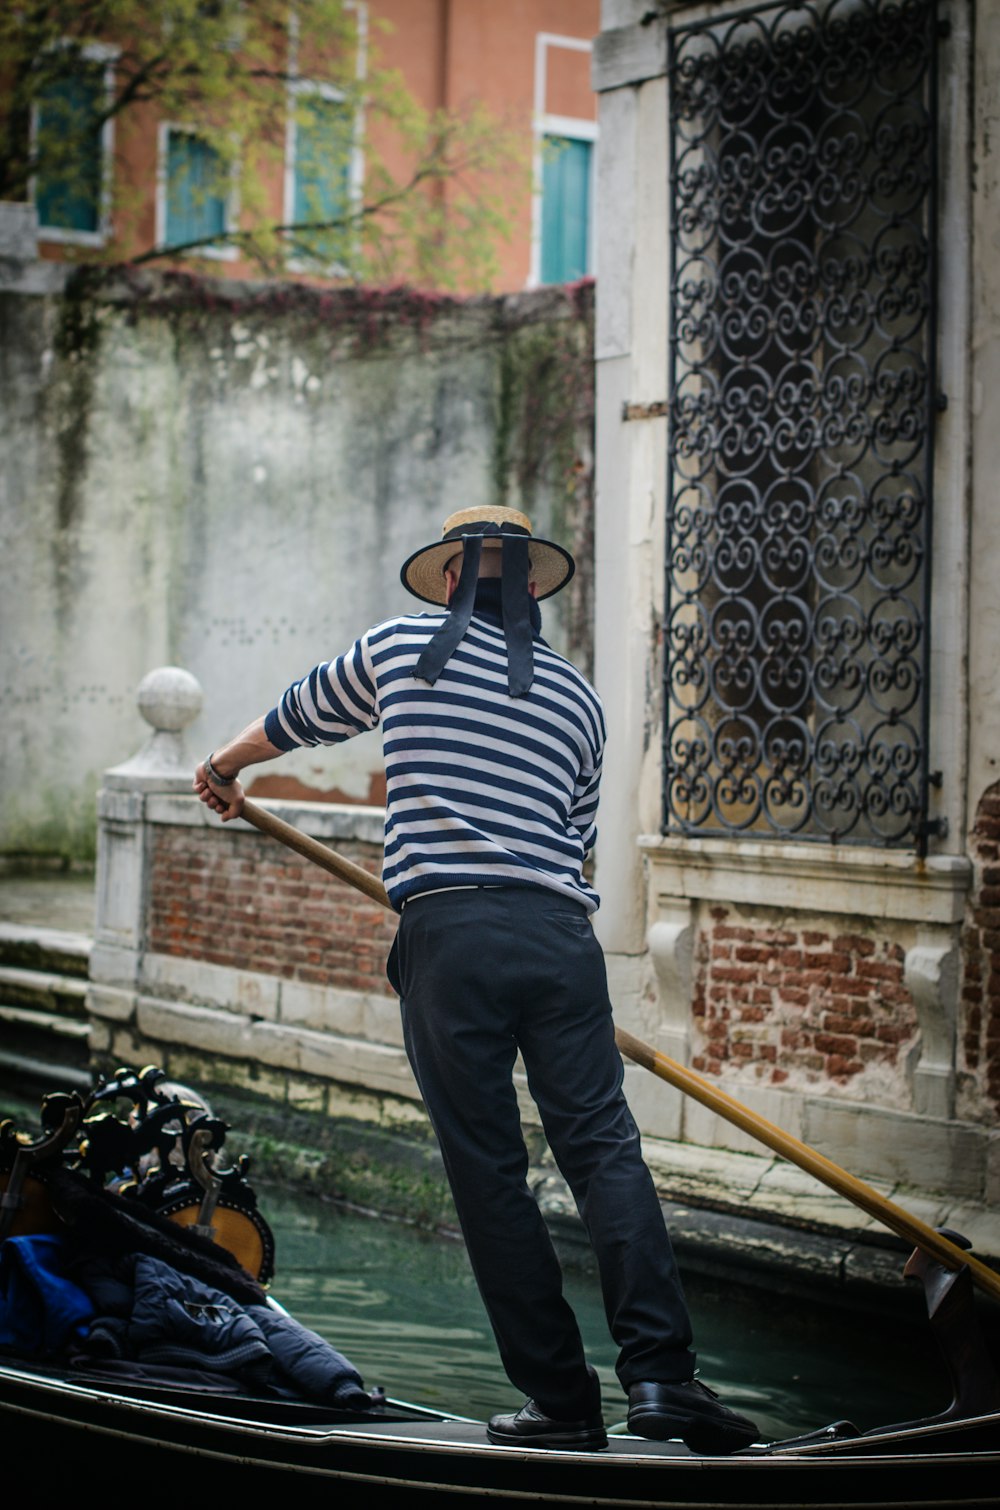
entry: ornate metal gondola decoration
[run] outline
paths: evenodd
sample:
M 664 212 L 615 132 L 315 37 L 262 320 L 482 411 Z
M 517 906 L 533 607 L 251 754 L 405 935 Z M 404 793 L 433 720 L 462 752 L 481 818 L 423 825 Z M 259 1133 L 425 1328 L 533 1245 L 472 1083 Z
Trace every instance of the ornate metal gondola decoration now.
M 764 6 L 671 29 L 669 43 L 671 178 L 671 318 L 665 654 L 664 825 L 686 833 L 827 839 L 923 848 L 926 839 L 928 623 L 932 426 L 938 402 L 934 368 L 935 13 L 931 0 L 814 0 Z
M 242 1156 L 226 1169 L 218 1164 L 228 1128 L 197 1092 L 167 1080 L 162 1070 L 149 1066 L 138 1072 L 122 1067 L 110 1080 L 103 1077 L 85 1102 L 77 1095 L 53 1094 L 44 1099 L 41 1118 L 44 1131 L 39 1139 L 18 1133 L 12 1121 L 0 1122 L 0 1236 L 60 1230 L 63 1217 L 50 1200 L 47 1185 L 52 1172 L 66 1167 L 93 1189 L 122 1197 L 123 1209 L 136 1213 L 137 1207 L 166 1218 L 227 1250 L 261 1286 L 269 1283 L 274 1273 L 274 1239 L 247 1178 L 250 1160 Z M 124 1118 L 107 1109 L 124 1098 L 131 1106 Z

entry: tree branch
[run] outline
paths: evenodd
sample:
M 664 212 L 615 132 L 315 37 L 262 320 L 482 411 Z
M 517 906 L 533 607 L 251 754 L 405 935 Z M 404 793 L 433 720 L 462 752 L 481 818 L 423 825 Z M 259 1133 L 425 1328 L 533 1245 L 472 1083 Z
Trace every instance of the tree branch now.
M 383 212 L 394 204 L 406 198 L 423 182 L 440 177 L 440 168 L 429 165 L 425 165 L 414 171 L 407 183 L 358 208 L 349 214 L 320 222 L 296 222 L 266 227 L 271 234 L 287 239 L 341 229 L 348 230 Z M 154 247 L 129 259 L 132 265 L 141 265 L 168 257 L 183 256 L 202 249 L 229 246 L 249 248 L 257 245 L 258 231 L 235 229 L 167 246 Z

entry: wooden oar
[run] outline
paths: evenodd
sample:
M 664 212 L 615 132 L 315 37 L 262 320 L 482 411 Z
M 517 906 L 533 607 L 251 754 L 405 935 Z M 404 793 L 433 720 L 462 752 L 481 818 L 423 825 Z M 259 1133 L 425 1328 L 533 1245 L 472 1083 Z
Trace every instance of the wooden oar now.
M 622 1029 L 617 1027 L 614 1036 L 622 1054 L 743 1130 L 855 1204 L 909 1242 L 931 1254 L 949 1269 L 969 1268 L 973 1281 L 986 1293 L 1000 1301 L 1000 1275 L 846 1170 L 773 1124 L 703 1078 Z M 339 856 L 336 852 L 247 798 L 241 815 L 251 824 L 386 907 L 392 906 L 382 883 L 363 868 Z
M 618 1027 L 615 1036 L 621 1053 L 746 1132 L 871 1215 L 909 1242 L 933 1255 L 952 1271 L 968 1265 L 973 1279 L 982 1290 L 1000 1301 L 1000 1276 L 985 1264 L 830 1160 L 770 1122 L 700 1076 Z

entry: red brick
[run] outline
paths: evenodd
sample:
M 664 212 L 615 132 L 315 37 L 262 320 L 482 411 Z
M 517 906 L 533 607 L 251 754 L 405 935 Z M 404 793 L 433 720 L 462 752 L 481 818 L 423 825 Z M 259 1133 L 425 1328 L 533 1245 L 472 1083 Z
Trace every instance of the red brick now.
M 851 956 L 845 952 L 832 952 L 825 955 L 811 954 L 806 961 L 812 968 L 824 968 L 832 975 L 847 975 L 851 970 L 854 962 Z
M 871 980 L 883 980 L 896 981 L 900 979 L 901 972 L 899 965 L 869 960 L 858 961 L 857 972 L 859 978 Z
M 870 1018 L 859 1018 L 831 1013 L 826 1013 L 823 1018 L 823 1027 L 826 1032 L 837 1034 L 851 1034 L 859 1036 L 864 1036 L 872 1032 L 874 1024 Z
M 765 961 L 769 958 L 769 951 L 758 946 L 744 945 L 738 945 L 733 952 L 737 961 L 747 963 Z
M 736 984 L 752 983 L 756 980 L 755 972 L 749 969 L 730 965 L 713 969 L 712 976 L 715 981 Z
M 815 1047 L 825 1054 L 850 1056 L 857 1051 L 857 1042 L 855 1038 L 846 1036 L 823 1033 L 815 1035 Z
M 865 936 L 850 934 L 836 936 L 833 940 L 833 948 L 866 956 L 875 953 L 875 946 L 873 941 Z
M 836 1057 L 830 1059 L 826 1067 L 829 1074 L 835 1078 L 845 1078 L 853 1076 L 862 1070 L 863 1066 L 859 1060 Z

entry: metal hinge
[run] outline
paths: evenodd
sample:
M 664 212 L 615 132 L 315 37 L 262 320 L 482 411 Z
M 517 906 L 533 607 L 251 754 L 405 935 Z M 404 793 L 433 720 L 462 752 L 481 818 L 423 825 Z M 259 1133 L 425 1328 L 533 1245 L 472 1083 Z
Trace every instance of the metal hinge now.
M 669 414 L 669 400 L 664 400 L 642 403 L 632 403 L 625 401 L 622 407 L 622 420 L 626 422 L 632 420 L 662 417 Z

